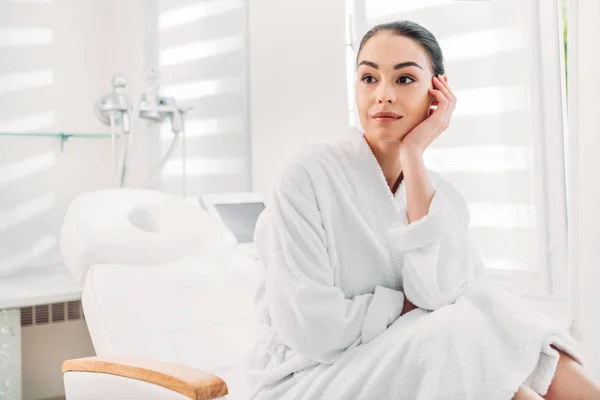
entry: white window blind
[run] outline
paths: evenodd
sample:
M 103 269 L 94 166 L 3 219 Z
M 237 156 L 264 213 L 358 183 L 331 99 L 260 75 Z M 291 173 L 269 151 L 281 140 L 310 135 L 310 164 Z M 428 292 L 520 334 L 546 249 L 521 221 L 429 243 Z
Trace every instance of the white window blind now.
M 248 123 L 247 0 L 166 1 L 158 0 L 158 61 L 161 77 L 161 92 L 165 95 L 175 97 L 180 107 L 193 107 L 192 111 L 186 116 L 185 131 L 186 177 L 186 198 L 195 203 L 202 193 L 244 191 L 250 189 L 250 148 Z M 181 145 L 162 172 L 161 189 L 177 194 L 181 193 L 182 163 Z M 165 154 L 173 136 L 169 122 L 161 126 L 161 151 Z
M 380 23 L 398 20 L 410 20 L 421 24 L 436 36 L 444 54 L 446 72 L 458 101 L 450 126 L 425 153 L 425 161 L 428 167 L 449 179 L 465 197 L 471 213 L 471 239 L 484 263 L 488 274 L 513 285 L 524 295 L 557 299 L 566 298 L 566 213 L 563 140 L 564 114 L 564 64 L 560 8 L 556 1 L 525 0 L 479 1 L 427 0 L 347 0 L 348 21 L 346 35 L 350 123 L 357 127 L 359 123 L 354 109 L 355 57 L 362 35 L 371 27 Z

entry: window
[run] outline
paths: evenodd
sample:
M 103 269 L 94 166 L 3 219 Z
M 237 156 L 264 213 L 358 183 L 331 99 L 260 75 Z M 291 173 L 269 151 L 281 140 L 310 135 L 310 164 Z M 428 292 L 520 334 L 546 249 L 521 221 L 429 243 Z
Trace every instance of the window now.
M 372 26 L 395 20 L 411 20 L 429 29 L 437 38 L 444 54 L 446 70 L 458 99 L 451 125 L 425 153 L 425 161 L 428 167 L 449 179 L 465 197 L 471 213 L 471 239 L 483 261 L 489 275 L 513 285 L 524 295 L 538 298 L 567 299 L 566 262 L 566 209 L 563 132 L 564 128 L 565 92 L 562 11 L 562 3 L 555 0 L 555 8 L 540 5 L 539 0 L 510 0 L 482 2 L 443 0 L 347 0 L 346 50 L 348 66 L 349 115 L 351 124 L 360 128 L 354 108 L 355 56 L 362 35 Z

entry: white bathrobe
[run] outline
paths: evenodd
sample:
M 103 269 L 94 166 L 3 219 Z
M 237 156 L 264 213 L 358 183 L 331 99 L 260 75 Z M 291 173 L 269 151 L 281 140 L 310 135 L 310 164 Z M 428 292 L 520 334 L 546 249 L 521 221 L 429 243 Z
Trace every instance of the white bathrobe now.
M 257 224 L 255 241 L 264 271 L 264 282 L 258 289 L 256 301 L 260 317 L 258 341 L 248 361 L 249 377 L 254 387 L 252 399 L 312 399 L 509 400 L 524 382 L 541 394 L 546 394 L 557 365 L 558 355 L 552 344 L 581 361 L 573 339 L 509 289 L 482 276 L 483 266 L 468 240 L 469 212 L 464 200 L 451 184 L 432 171 L 427 171 L 435 189 L 428 215 L 410 224 L 407 217 L 406 188 L 402 182 L 395 194 L 390 191 L 377 161 L 361 133 L 352 129 L 345 138 L 334 142 L 314 144 L 297 153 L 280 166 L 271 196 Z M 405 296 L 419 308 L 400 316 Z

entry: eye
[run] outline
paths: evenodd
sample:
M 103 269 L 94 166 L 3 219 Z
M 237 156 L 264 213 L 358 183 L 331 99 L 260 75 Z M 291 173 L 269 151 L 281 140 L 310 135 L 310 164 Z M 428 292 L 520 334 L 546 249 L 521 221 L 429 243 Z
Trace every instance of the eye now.
M 361 80 L 362 81 L 368 84 L 376 82 L 375 78 L 371 75 L 366 75 L 362 77 Z M 370 80 L 367 79 L 371 78 L 370 79 Z
M 416 81 L 414 79 L 408 76 L 404 75 L 404 76 L 399 77 L 397 82 L 404 84 L 406 84 L 406 79 L 408 79 L 412 81 L 412 82 Z

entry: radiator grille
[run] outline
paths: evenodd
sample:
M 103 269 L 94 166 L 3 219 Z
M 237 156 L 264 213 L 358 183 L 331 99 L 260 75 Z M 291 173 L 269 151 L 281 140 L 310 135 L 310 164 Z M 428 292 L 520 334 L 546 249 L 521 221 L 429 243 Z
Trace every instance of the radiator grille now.
M 72 301 L 24 307 L 20 309 L 22 327 L 55 323 L 84 319 L 84 316 L 80 300 Z

